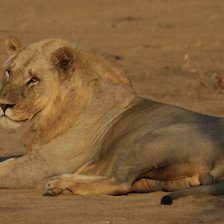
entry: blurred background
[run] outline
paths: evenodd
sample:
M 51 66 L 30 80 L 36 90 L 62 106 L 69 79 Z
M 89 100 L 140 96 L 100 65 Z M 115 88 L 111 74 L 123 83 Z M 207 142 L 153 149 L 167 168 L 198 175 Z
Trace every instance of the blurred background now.
M 14 35 L 21 39 L 25 45 L 45 38 L 62 38 L 75 41 L 83 47 L 93 49 L 110 56 L 120 66 L 127 72 L 128 77 L 132 79 L 140 94 L 153 99 L 191 109 L 196 111 L 220 116 L 224 116 L 224 98 L 223 94 L 224 82 L 224 0 L 190 0 L 186 1 L 176 0 L 62 0 L 0 0 L 0 56 L 0 63 L 6 58 L 4 51 L 4 39 L 10 35 Z

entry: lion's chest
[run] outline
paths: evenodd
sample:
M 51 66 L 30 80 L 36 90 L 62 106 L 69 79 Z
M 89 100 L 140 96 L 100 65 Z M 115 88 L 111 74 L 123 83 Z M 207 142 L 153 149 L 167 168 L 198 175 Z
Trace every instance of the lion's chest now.
M 25 153 L 25 147 L 22 142 L 21 138 L 22 138 L 23 131 L 20 130 L 12 131 L 4 129 L 0 129 L 0 157 L 16 155 Z

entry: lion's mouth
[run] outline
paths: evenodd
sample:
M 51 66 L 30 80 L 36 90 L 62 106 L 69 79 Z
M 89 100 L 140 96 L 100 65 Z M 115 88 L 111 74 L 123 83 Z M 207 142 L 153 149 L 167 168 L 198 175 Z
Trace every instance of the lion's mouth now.
M 22 123 L 26 121 L 28 119 L 18 119 L 20 118 L 16 119 L 13 115 L 12 117 L 12 114 L 10 109 L 5 111 L 4 113 L 3 110 L 0 109 L 0 119 L 3 120 L 7 120 L 14 123 Z
M 18 120 L 12 119 L 6 115 L 5 114 L 0 117 L 0 118 L 4 118 L 16 123 L 22 123 L 28 120 L 29 119 Z
M 6 128 L 15 129 L 19 127 L 25 123 L 26 123 L 31 120 L 35 118 L 42 110 L 43 109 L 41 109 L 31 116 L 23 117 L 20 118 L 15 116 L 11 113 L 10 114 L 10 110 L 8 110 L 7 109 L 6 113 L 2 113 L 4 112 L 0 110 L 0 127 Z M 8 114 L 7 112 L 8 111 Z
M 20 118 L 16 119 L 15 117 L 11 118 L 11 114 L 9 114 L 5 113 L 1 115 L 0 113 L 0 119 L 3 118 L 15 123 L 20 124 L 33 119 L 42 111 L 42 109 L 36 112 L 36 113 L 29 117 L 24 119 L 25 118 L 19 119 Z

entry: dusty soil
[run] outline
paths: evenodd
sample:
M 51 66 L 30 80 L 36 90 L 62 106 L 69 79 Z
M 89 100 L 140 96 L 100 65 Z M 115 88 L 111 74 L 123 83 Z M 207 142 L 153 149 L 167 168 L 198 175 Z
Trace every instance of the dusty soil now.
M 91 0 L 68 0 L 64 1 L 24 0 L 19 1 L 15 0 L 4 1 L 0 0 L 0 40 L 2 44 L 0 48 L 0 63 L 6 58 L 3 47 L 3 41 L 9 34 L 14 34 L 27 43 L 50 37 L 58 37 L 77 41 L 82 47 L 95 49 L 115 59 L 133 81 L 140 94 L 159 101 L 169 103 L 207 114 L 219 116 L 224 116 L 224 77 L 224 0 L 190 0 L 186 1 L 174 0 Z M 0 223 L 4 224 L 13 223 L 21 224 L 30 223 L 42 224 L 57 223 L 98 223 L 102 224 L 121 223 L 220 223 L 224 222 L 223 210 L 224 206 L 224 197 L 191 197 L 180 199 L 171 206 L 161 206 L 159 203 L 161 196 L 165 194 L 161 192 L 146 194 L 131 194 L 127 196 L 111 197 L 87 198 L 75 196 L 61 196 L 54 198 L 42 197 L 40 190 L 0 190 Z

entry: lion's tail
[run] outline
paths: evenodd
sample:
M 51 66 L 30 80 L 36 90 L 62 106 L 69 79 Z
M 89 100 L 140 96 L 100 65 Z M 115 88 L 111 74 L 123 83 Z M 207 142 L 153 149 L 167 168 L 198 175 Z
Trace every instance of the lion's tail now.
M 220 195 L 224 194 L 224 182 L 220 183 L 219 183 L 211 185 L 197 186 L 181 190 L 176 191 L 166 195 L 162 197 L 161 202 L 161 204 L 168 205 L 172 204 L 173 200 L 182 197 L 193 195 Z

